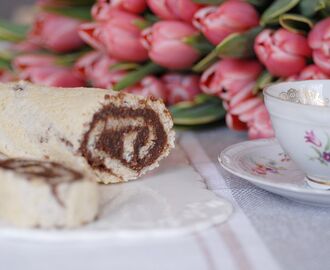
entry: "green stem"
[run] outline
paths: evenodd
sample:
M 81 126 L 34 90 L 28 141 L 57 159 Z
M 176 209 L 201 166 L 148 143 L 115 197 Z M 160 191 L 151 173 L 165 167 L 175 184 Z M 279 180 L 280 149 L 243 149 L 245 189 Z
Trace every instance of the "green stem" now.
M 56 64 L 63 66 L 72 66 L 77 60 L 78 59 L 89 51 L 88 47 L 87 49 L 83 49 L 77 52 L 70 53 L 62 55 L 55 55 L 57 59 L 56 60 Z
M 142 80 L 142 79 L 148 75 L 152 74 L 156 74 L 161 72 L 165 69 L 152 62 L 150 62 L 138 69 L 129 73 L 120 81 L 113 87 L 113 90 L 118 91 L 119 91 L 126 88 L 131 86 Z
M 201 72 L 205 70 L 210 66 L 215 63 L 218 59 L 218 54 L 216 50 L 214 50 L 212 51 L 202 59 L 195 65 L 193 66 L 192 70 L 195 72 Z
M 121 63 L 117 63 L 110 66 L 109 71 L 122 71 L 135 70 L 141 67 L 138 63 L 130 62 L 119 62 Z

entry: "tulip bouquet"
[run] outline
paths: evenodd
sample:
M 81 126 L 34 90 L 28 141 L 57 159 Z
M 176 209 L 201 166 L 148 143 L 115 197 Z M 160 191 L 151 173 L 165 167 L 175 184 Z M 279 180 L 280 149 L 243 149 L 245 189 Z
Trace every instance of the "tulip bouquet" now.
M 290 80 L 328 79 L 330 75 L 330 17 L 330 1 L 324 0 L 182 0 L 39 0 L 36 4 L 37 9 L 33 23 L 27 26 L 0 21 L 0 39 L 11 42 L 0 52 L 0 81 L 8 81 L 22 79 L 49 86 L 73 87 L 78 86 L 91 86 L 129 92 L 135 94 L 160 98 L 169 106 L 174 118 L 174 122 L 179 125 L 197 125 L 214 122 L 224 117 L 228 126 L 236 130 L 247 130 L 250 138 L 272 137 L 273 133 L 269 117 L 264 105 L 261 89 L 271 82 Z

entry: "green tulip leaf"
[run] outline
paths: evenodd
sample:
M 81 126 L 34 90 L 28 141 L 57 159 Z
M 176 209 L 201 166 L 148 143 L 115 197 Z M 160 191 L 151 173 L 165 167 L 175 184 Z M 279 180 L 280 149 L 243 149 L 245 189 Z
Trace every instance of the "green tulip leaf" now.
M 174 124 L 179 125 L 191 126 L 207 124 L 212 123 L 221 119 L 224 117 L 226 112 L 222 106 L 222 102 L 219 98 L 202 94 L 195 97 L 194 101 L 186 101 L 170 106 L 169 109 L 171 113 L 173 118 Z
M 254 41 L 257 35 L 262 31 L 263 27 L 257 27 L 243 33 L 234 33 L 228 36 L 220 43 L 216 47 L 216 48 L 203 58 L 195 65 L 193 66 L 192 70 L 199 73 L 205 70 L 217 61 L 218 61 L 219 57 L 236 58 L 248 58 L 254 56 L 254 51 L 253 47 L 254 45 Z
M 49 51 L 39 52 L 41 54 L 51 55 L 55 57 L 56 59 L 56 61 L 55 61 L 57 65 L 68 67 L 72 67 L 77 61 L 77 60 L 85 54 L 90 51 L 90 48 L 88 47 L 84 47 L 77 51 L 70 53 L 63 54 L 51 53 Z
M 10 48 L 6 48 L 8 49 L 1 49 L 0 52 L 0 59 L 5 61 L 10 62 L 17 56 L 17 52 L 16 52 Z
M 227 0 L 191 0 L 194 2 L 199 4 L 208 5 L 219 5 L 226 1 Z M 260 7 L 264 6 L 270 2 L 272 0 L 247 0 L 249 3 L 258 7 Z
M 0 20 L 0 40 L 3 40 L 11 42 L 18 42 L 24 40 L 28 31 L 28 26 L 24 25 L 20 25 L 9 22 L 4 20 Z
M 117 63 L 110 66 L 109 71 L 122 71 L 135 70 L 141 67 L 142 66 L 137 63 L 131 62 L 119 62 L 121 63 Z
M 1 59 L 0 57 L 0 70 L 9 70 L 11 69 L 11 65 L 10 61 L 9 61 L 5 59 Z
M 209 53 L 214 49 L 214 45 L 209 42 L 202 34 L 197 34 L 199 35 L 195 35 L 189 36 L 184 38 L 183 41 L 185 44 L 189 45 L 197 50 L 202 55 L 208 54 Z
M 135 70 L 130 72 L 121 80 L 113 87 L 113 90 L 118 91 L 122 90 L 128 87 L 132 86 L 141 80 L 148 75 L 153 74 L 158 74 L 164 71 L 164 68 L 152 62 L 150 62 L 142 66 Z
M 253 5 L 257 7 L 263 7 L 271 2 L 271 0 L 248 0 L 246 1 Z
M 299 9 L 303 16 L 312 17 L 316 15 L 316 14 L 320 12 L 321 14 L 325 16 L 329 16 L 330 14 L 330 1 L 328 0 L 301 0 L 299 4 Z
M 238 58 L 248 58 L 254 56 L 254 51 L 253 47 L 254 45 L 254 41 L 257 35 L 262 31 L 263 27 L 257 27 L 243 33 L 234 33 L 225 38 L 221 43 L 217 45 L 216 49 L 215 49 L 219 57 Z
M 208 5 L 219 5 L 226 1 L 227 0 L 191 0 L 194 2 L 199 4 Z M 258 7 L 264 6 L 272 0 L 247 0 L 249 3 Z
M 67 7 L 54 7 L 46 6 L 41 8 L 46 12 L 53 13 L 67 17 L 73 18 L 81 20 L 85 20 L 89 21 L 92 20 L 90 9 L 91 8 L 87 6 Z
M 52 0 L 53 6 L 65 6 L 69 7 L 76 6 L 89 6 L 91 7 L 95 2 L 95 0 Z
M 271 83 L 273 82 L 274 77 L 266 70 L 262 72 L 262 73 L 258 78 L 252 92 L 256 95 L 260 92 L 267 86 Z
M 262 15 L 262 16 L 260 21 L 261 25 L 271 24 L 278 21 L 279 16 L 285 13 L 293 8 L 298 4 L 300 0 L 276 0 L 266 9 Z
M 297 33 L 305 33 L 309 32 L 312 28 L 314 24 L 313 23 L 310 19 L 304 16 L 297 14 L 284 14 L 279 17 L 279 22 L 281 26 L 289 31 Z

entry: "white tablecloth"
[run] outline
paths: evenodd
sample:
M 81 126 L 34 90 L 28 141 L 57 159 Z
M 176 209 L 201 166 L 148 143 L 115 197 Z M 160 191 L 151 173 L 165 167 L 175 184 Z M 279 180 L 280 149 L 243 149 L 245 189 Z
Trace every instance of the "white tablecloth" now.
M 123 269 L 148 270 L 212 270 L 216 269 L 231 270 L 274 270 L 278 269 L 299 270 L 316 270 L 330 269 L 330 228 L 330 209 L 300 204 L 272 194 L 251 185 L 245 181 L 227 173 L 218 165 L 217 157 L 221 150 L 230 145 L 247 139 L 244 134 L 236 133 L 223 128 L 181 133 L 176 145 L 181 150 L 182 161 L 194 168 L 205 181 L 206 187 L 220 196 L 227 198 L 235 206 L 235 212 L 228 222 L 201 232 L 166 238 L 126 239 L 100 245 L 78 243 L 73 254 L 63 246 L 55 243 L 51 249 L 44 250 L 42 245 L 38 244 L 34 247 L 22 243 L 19 249 L 12 249 L 8 243 L 4 246 L 0 244 L 0 269 L 7 270 L 17 269 L 50 270 L 89 270 L 93 269 L 102 270 L 119 270 Z M 91 256 L 86 256 L 90 252 Z M 35 261 L 37 255 L 39 259 Z

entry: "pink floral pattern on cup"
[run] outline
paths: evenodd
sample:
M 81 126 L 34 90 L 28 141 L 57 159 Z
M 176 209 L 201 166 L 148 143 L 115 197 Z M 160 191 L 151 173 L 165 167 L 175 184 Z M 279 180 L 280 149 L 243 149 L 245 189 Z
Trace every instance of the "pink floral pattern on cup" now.
M 305 134 L 304 139 L 305 137 L 305 142 L 310 145 L 310 148 L 314 150 L 315 154 L 314 156 L 310 157 L 311 160 L 315 160 L 326 166 L 330 166 L 330 136 L 326 133 L 327 139 L 326 143 L 323 143 L 315 134 L 313 130 L 309 130 L 311 131 L 306 131 Z

